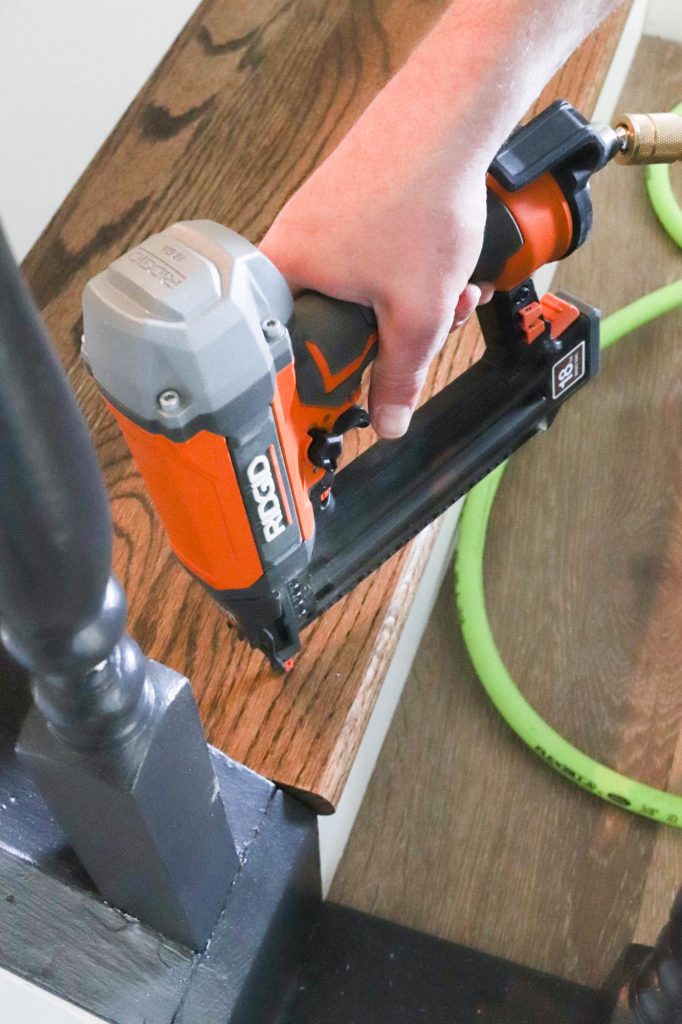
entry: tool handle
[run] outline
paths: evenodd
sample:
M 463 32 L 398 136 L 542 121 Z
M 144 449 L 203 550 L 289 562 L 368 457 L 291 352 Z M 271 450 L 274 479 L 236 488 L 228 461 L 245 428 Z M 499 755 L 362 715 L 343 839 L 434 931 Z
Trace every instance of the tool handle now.
M 315 292 L 304 292 L 295 301 L 292 337 L 299 394 L 303 405 L 339 411 L 356 400 L 363 372 L 377 353 L 377 328 L 375 314 L 368 307 L 327 297 Z M 555 251 L 569 244 L 566 236 L 555 240 L 556 232 L 552 232 L 552 221 L 564 217 L 561 192 L 556 183 L 539 180 L 514 193 L 507 193 L 490 179 L 487 197 L 487 216 L 482 249 L 472 277 L 473 282 L 493 282 L 498 287 L 510 288 L 526 278 L 545 262 L 562 254 Z M 518 222 L 526 227 L 525 234 Z
M 354 400 L 359 389 L 364 368 L 375 358 L 377 350 L 377 322 L 372 308 L 328 297 L 316 292 L 309 291 L 301 294 L 294 302 L 294 322 L 291 334 L 296 370 L 297 387 L 302 403 L 307 406 L 332 409 L 337 413 Z

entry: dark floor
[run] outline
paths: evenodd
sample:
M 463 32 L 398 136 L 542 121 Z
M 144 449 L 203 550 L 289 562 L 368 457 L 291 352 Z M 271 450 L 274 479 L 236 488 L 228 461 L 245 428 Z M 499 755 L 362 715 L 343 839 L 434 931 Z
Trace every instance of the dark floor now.
M 648 783 L 682 792 L 682 663 L 679 638 L 682 613 L 682 344 L 682 315 L 675 314 L 639 332 L 606 355 L 602 377 L 571 402 L 551 431 L 525 448 L 507 474 L 493 516 L 487 559 L 488 600 L 497 639 L 525 695 L 557 728 L 593 756 Z M 499 720 L 473 674 L 460 639 L 448 575 L 332 890 L 332 898 L 348 905 L 586 983 L 599 983 L 629 940 L 653 941 L 682 875 L 682 835 L 611 807 L 568 783 L 529 753 Z M 610 312 L 643 293 L 680 276 L 681 254 L 656 223 L 645 198 L 642 170 L 610 166 L 593 188 L 596 227 L 590 243 L 563 266 L 554 282 Z M 619 109 L 667 109 L 682 98 L 682 46 L 657 40 L 643 40 Z M 682 173 L 673 173 L 678 195 L 682 196 Z

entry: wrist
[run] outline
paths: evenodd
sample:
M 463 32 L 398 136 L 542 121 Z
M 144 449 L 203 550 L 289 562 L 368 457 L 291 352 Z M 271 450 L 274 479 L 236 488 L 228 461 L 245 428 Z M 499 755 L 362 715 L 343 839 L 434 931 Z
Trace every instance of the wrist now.
M 470 179 L 485 173 L 500 146 L 526 110 L 526 91 L 508 83 L 509 43 L 506 32 L 497 31 L 486 36 L 485 50 L 480 49 L 480 24 L 475 25 L 468 0 L 463 14 L 456 2 L 364 112 L 338 148 L 338 156 L 345 153 L 349 165 L 383 177 L 391 167 L 407 181 L 417 175 L 423 180 L 425 168 L 432 166 L 435 173 L 450 182 L 464 174 Z M 455 27 L 444 30 L 443 22 L 453 14 L 457 16 L 457 50 L 468 55 L 452 59 L 449 42 Z
M 594 11 L 582 17 L 565 3 L 548 3 L 544 0 L 490 0 L 483 4 L 472 4 L 470 0 L 453 0 L 444 15 L 367 109 L 357 125 L 359 139 L 364 126 L 377 151 L 392 164 L 400 159 L 395 150 L 402 148 L 404 169 L 409 172 L 409 155 L 432 154 L 446 171 L 447 166 L 463 167 L 469 160 L 480 170 L 488 167 L 497 151 L 544 85 L 597 19 Z M 604 11 L 618 0 L 585 0 L 585 5 Z

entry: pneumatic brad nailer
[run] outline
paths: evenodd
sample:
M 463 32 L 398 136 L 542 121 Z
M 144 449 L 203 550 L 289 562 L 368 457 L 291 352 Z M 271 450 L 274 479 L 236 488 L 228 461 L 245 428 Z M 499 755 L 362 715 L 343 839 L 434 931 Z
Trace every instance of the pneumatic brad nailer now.
M 294 300 L 282 275 L 257 248 L 232 231 L 209 221 L 178 223 L 142 242 L 89 282 L 84 295 L 84 358 L 119 424 L 181 562 L 208 589 L 248 641 L 265 652 L 275 667 L 287 668 L 299 648 L 299 630 L 365 577 L 538 430 L 549 426 L 563 402 L 598 371 L 599 317 L 597 310 L 564 295 L 537 296 L 530 276 L 545 263 L 567 256 L 584 242 L 592 223 L 588 179 L 615 155 L 635 163 L 680 158 L 681 122 L 664 120 L 675 115 L 639 115 L 612 129 L 590 124 L 565 101 L 559 101 L 514 133 L 498 153 L 488 175 L 488 214 L 482 252 L 473 279 L 495 283 L 495 297 L 478 312 L 485 343 L 483 358 L 418 410 L 404 439 L 378 442 L 337 473 L 345 433 L 370 421 L 357 403 L 362 375 L 377 351 L 376 325 L 372 310 L 309 292 Z

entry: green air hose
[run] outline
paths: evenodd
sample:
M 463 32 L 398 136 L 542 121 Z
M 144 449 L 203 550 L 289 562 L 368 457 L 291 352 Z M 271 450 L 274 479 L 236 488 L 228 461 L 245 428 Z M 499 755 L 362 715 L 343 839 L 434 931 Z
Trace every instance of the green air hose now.
M 506 466 L 505 462 L 474 488 L 466 499 L 460 521 L 459 538 L 455 561 L 455 598 L 464 641 L 475 670 L 490 699 L 509 726 L 532 750 L 568 779 L 592 793 L 632 812 L 673 826 L 682 827 L 682 798 L 631 779 L 591 758 L 571 744 L 546 723 L 521 694 L 498 651 L 486 610 L 483 567 L 487 526 L 497 490 Z M 602 348 L 608 347 L 625 335 L 682 304 L 682 278 L 636 301 L 605 319 L 602 326 Z M 682 249 L 682 210 L 674 198 L 667 165 L 647 167 L 647 189 L 654 210 L 668 234 Z M 675 112 L 682 113 L 682 103 Z

